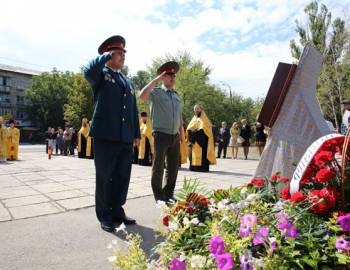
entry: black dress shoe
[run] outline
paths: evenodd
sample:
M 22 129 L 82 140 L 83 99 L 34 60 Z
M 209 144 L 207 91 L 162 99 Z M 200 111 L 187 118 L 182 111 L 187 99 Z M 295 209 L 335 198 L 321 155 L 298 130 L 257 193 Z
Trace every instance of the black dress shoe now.
M 114 227 L 113 223 L 107 222 L 101 222 L 101 229 L 102 229 L 107 232 L 113 232 L 115 231 L 115 227 Z
M 125 215 L 124 217 L 118 218 L 113 218 L 113 222 L 119 224 L 124 223 L 126 225 L 132 225 L 136 224 L 136 220 L 128 217 Z

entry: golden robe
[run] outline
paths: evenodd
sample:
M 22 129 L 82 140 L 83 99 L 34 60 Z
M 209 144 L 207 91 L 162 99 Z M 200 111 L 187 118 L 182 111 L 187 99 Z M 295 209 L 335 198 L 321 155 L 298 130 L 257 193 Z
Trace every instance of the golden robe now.
M 14 127 L 14 128 L 9 127 L 8 129 L 7 127 L 7 159 L 10 160 L 18 160 L 18 153 L 20 137 L 20 130 Z
M 207 158 L 209 162 L 209 164 L 213 165 L 216 164 L 215 147 L 214 140 L 211 123 L 204 111 L 202 111 L 200 117 L 194 116 L 190 122 L 187 128 L 187 133 L 188 135 L 188 131 L 197 131 L 203 129 L 204 133 L 208 138 L 207 154 Z M 192 165 L 195 166 L 201 166 L 202 164 L 202 148 L 198 145 L 200 144 L 196 143 L 192 145 L 192 154 L 191 152 L 192 160 Z
M 146 138 L 148 139 L 150 146 L 150 150 L 153 155 L 154 151 L 154 145 L 152 133 L 152 126 L 151 122 L 149 118 L 148 117 L 146 123 L 144 123 L 140 118 L 140 130 L 141 138 L 140 143 L 138 149 L 138 159 L 143 159 L 145 158 L 146 144 Z
M 5 160 L 7 156 L 7 131 L 6 127 L 1 124 L 0 125 L 0 161 Z
M 89 157 L 91 156 L 92 138 L 89 136 L 90 128 L 89 124 L 83 122 L 83 124 L 81 128 L 78 133 L 78 153 L 80 153 L 79 157 L 86 158 L 84 157 Z
M 183 127 L 182 128 L 182 134 L 180 134 L 181 138 L 180 151 L 180 163 L 183 164 L 187 163 L 188 153 L 188 142 L 186 134 Z

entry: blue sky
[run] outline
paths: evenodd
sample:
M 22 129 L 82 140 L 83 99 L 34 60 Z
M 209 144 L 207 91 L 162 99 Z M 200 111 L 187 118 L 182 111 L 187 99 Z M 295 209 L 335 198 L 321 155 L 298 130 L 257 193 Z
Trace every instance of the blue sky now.
M 201 0 L 172 0 L 154 0 L 130 1 L 110 0 L 101 1 L 63 0 L 59 1 L 39 0 L 28 1 L 22 0 L 1 0 L 0 31 L 0 63 L 16 65 L 42 70 L 51 70 L 54 66 L 61 70 L 77 71 L 90 59 L 95 56 L 98 45 L 106 38 L 115 34 L 121 34 L 126 38 L 128 51 L 126 62 L 132 74 L 141 69 L 145 69 L 153 58 L 169 53 L 186 50 L 212 68 L 211 81 L 217 85 L 222 81 L 230 85 L 234 91 L 247 97 L 263 97 L 267 91 L 278 62 L 291 62 L 289 43 L 290 39 L 295 38 L 295 18 L 305 24 L 304 7 L 310 2 L 303 0 Z M 321 2 L 326 4 L 335 16 L 341 16 L 349 23 L 350 0 L 326 0 Z

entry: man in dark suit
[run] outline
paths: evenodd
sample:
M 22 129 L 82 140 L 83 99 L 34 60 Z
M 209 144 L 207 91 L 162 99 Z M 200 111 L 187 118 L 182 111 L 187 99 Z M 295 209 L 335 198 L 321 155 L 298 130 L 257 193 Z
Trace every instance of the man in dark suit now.
M 226 122 L 222 122 L 222 127 L 220 128 L 219 135 L 219 141 L 217 158 L 221 158 L 221 153 L 223 149 L 223 157 L 225 160 L 227 152 L 227 147 L 229 143 L 230 137 L 230 133 L 228 127 L 227 129 L 227 124 Z
M 83 67 L 84 76 L 90 84 L 93 90 L 95 104 L 90 132 L 90 136 L 94 138 L 94 160 L 96 171 L 96 191 L 95 196 L 97 217 L 101 224 L 101 228 L 106 231 L 111 232 L 115 231 L 115 225 L 120 223 L 131 224 L 136 224 L 135 220 L 127 217 L 122 206 L 125 204 L 129 185 L 133 155 L 133 146 L 139 144 L 140 132 L 138 114 L 134 89 L 132 87 L 130 82 L 120 71 L 124 64 L 125 58 L 125 39 L 120 36 L 112 36 L 101 44 L 98 50 L 100 55 Z

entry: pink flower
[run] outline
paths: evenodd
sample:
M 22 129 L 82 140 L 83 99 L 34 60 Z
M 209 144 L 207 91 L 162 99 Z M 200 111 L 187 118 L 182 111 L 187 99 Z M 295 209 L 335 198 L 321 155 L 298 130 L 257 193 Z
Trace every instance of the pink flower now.
M 209 246 L 209 252 L 214 255 L 218 255 L 223 253 L 224 249 L 224 243 L 221 237 L 220 236 L 216 236 L 212 238 L 211 238 Z
M 232 257 L 233 256 L 229 253 L 225 253 L 217 256 L 217 265 L 220 270 L 229 270 L 234 268 L 234 263 Z
M 338 223 L 343 231 L 349 231 L 350 229 L 350 214 L 347 215 L 338 217 L 337 220 Z
M 175 257 L 172 261 L 170 265 L 169 266 L 169 270 L 186 270 L 186 262 L 184 262 Z
M 257 216 L 253 214 L 246 214 L 241 217 L 241 223 L 245 224 L 246 225 L 251 226 L 257 223 Z
M 292 225 L 289 221 L 286 220 L 278 224 L 278 229 L 282 231 L 285 235 L 287 237 L 291 238 L 295 238 L 299 237 L 297 233 L 297 227 Z
M 280 212 L 276 214 L 275 217 L 279 219 L 281 222 L 287 220 L 289 218 L 288 214 L 287 214 L 284 212 Z
M 245 224 L 241 224 L 240 226 L 239 235 L 242 237 L 247 237 L 249 236 L 251 232 L 251 228 L 250 226 Z
M 335 245 L 337 249 L 342 251 L 346 252 L 348 251 L 350 246 L 350 242 L 345 240 L 343 237 L 338 237 L 340 238 L 337 238 Z
M 269 233 L 269 229 L 265 227 L 262 228 L 256 232 L 253 238 L 253 245 L 255 246 L 261 244 L 263 244 L 265 240 L 265 239 L 268 235 Z
M 272 237 L 270 239 L 269 237 L 270 245 L 270 254 L 272 255 L 277 247 L 277 243 L 276 238 Z

